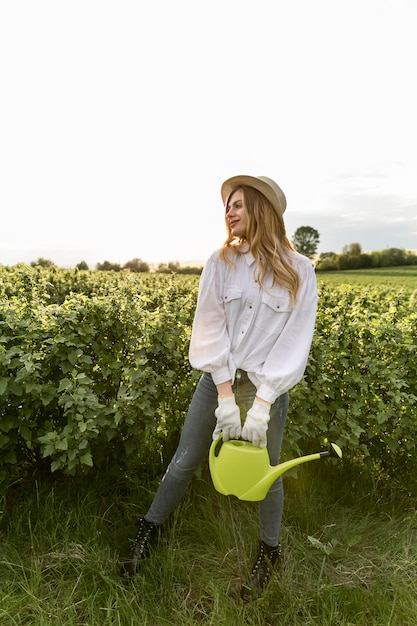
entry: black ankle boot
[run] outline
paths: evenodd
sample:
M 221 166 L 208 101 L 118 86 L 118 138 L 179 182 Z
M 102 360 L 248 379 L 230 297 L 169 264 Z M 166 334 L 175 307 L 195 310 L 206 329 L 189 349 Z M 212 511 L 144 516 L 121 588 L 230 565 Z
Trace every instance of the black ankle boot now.
M 249 602 L 261 596 L 267 585 L 274 569 L 278 562 L 282 557 L 282 549 L 280 544 L 276 547 L 270 546 L 263 541 L 261 541 L 257 559 L 253 566 L 250 576 L 250 582 L 246 585 L 242 586 L 241 591 L 241 597 L 244 602 Z
M 122 561 L 121 566 L 121 576 L 127 579 L 134 576 L 139 571 L 140 565 L 140 561 L 148 556 L 149 548 L 149 543 L 157 536 L 158 532 L 159 526 L 145 520 L 145 518 L 141 518 L 138 523 L 138 527 L 136 535 L 132 542 L 128 558 Z

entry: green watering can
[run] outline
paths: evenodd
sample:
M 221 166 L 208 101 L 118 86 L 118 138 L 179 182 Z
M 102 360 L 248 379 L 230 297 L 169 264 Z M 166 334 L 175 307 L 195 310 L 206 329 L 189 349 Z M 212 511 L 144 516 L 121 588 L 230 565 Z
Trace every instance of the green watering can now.
M 230 440 L 224 443 L 221 437 L 212 443 L 209 453 L 209 467 L 213 483 L 216 490 L 225 495 L 234 495 L 241 500 L 254 501 L 259 501 L 265 498 L 270 488 L 277 478 L 292 468 L 300 464 L 330 456 L 342 458 L 342 451 L 338 445 L 331 443 L 329 450 L 292 459 L 275 466 L 271 466 L 267 449 L 258 447 L 249 442 L 240 440 Z

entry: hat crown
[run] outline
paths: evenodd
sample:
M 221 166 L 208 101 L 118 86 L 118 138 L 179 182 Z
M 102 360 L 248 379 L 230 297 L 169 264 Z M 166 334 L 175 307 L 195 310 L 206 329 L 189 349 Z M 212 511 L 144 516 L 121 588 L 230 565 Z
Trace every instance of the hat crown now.
M 254 188 L 264 195 L 271 203 L 277 213 L 281 218 L 286 208 L 286 198 L 282 190 L 274 180 L 265 176 L 258 176 L 256 177 L 244 175 L 239 175 L 226 180 L 221 187 L 221 192 L 224 205 L 226 205 L 233 189 L 241 185 L 248 186 Z

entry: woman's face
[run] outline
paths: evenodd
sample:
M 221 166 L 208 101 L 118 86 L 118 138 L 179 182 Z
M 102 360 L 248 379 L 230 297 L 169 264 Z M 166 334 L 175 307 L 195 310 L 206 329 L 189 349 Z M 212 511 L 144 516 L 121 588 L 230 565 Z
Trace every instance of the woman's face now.
M 226 209 L 226 220 L 231 232 L 234 237 L 245 237 L 246 233 L 248 217 L 245 205 L 243 191 L 239 189 L 230 196 Z

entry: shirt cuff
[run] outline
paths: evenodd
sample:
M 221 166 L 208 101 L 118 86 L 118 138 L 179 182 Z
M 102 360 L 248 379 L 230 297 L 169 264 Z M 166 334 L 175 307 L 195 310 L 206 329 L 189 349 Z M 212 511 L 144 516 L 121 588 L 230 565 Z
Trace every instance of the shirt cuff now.
M 276 390 L 272 388 L 265 384 L 261 384 L 258 388 L 256 394 L 256 395 L 264 400 L 273 404 L 280 394 L 277 394 Z
M 229 368 L 226 366 L 211 373 L 212 378 L 215 385 L 217 385 L 232 379 L 232 377 Z

